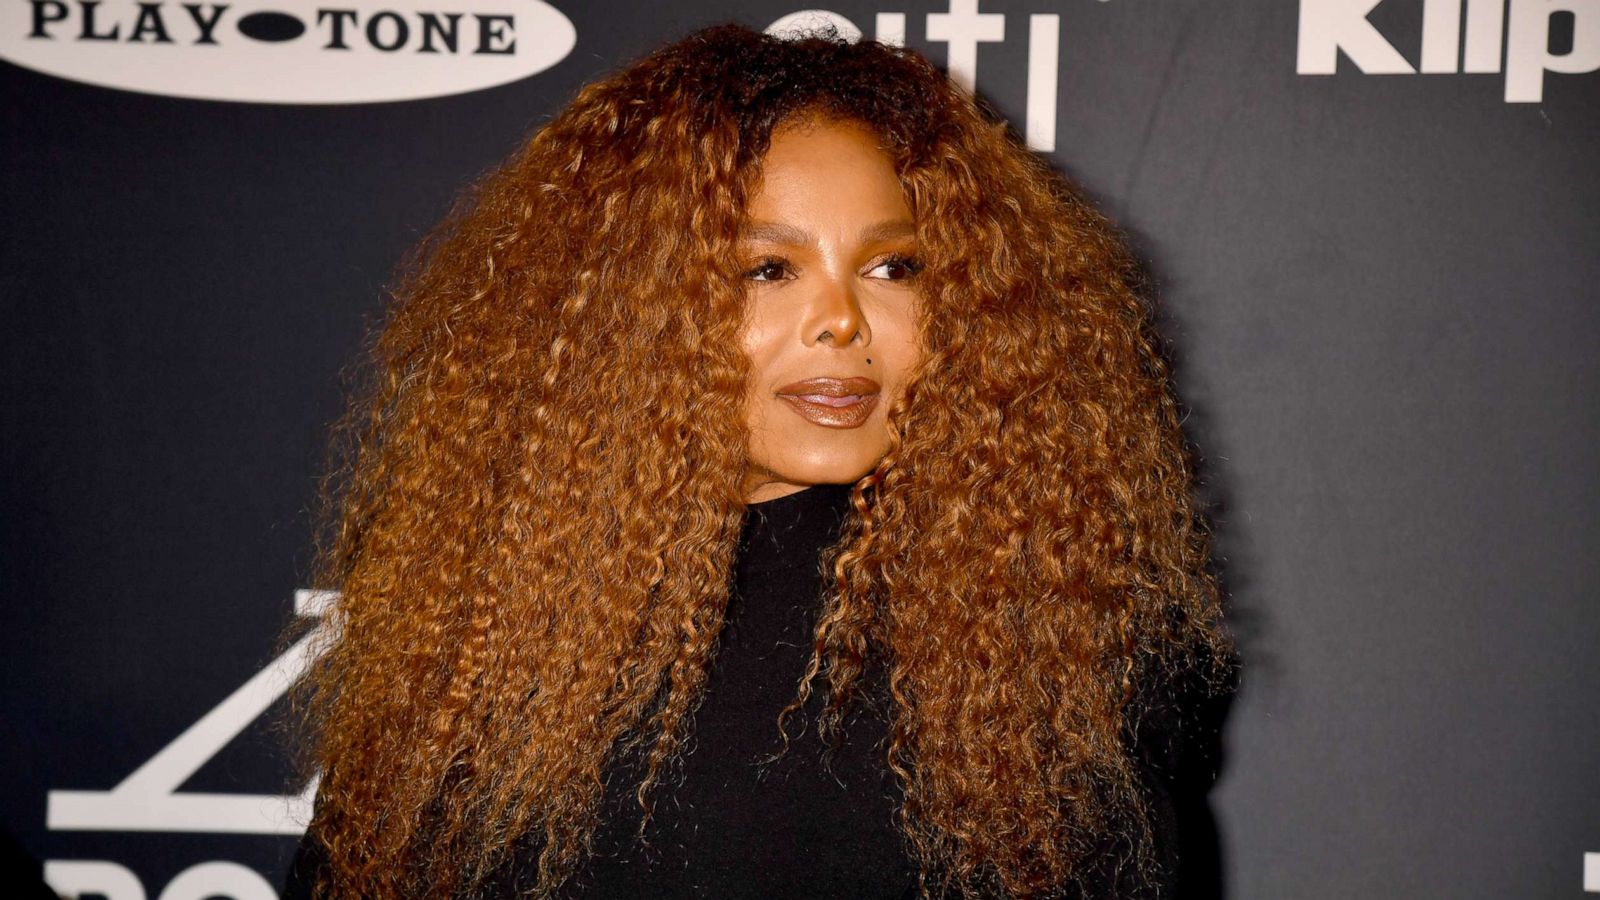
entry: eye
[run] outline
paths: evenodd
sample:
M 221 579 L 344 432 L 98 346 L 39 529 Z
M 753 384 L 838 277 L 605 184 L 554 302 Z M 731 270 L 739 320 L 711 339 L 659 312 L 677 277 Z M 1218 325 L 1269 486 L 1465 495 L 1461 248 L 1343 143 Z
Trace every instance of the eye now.
M 765 257 L 756 265 L 745 272 L 745 277 L 750 280 L 759 281 L 782 281 L 792 273 L 788 261 L 775 257 Z
M 895 253 L 889 256 L 868 270 L 869 275 L 887 280 L 907 280 L 912 278 L 922 270 L 923 264 L 919 259 L 913 256 Z

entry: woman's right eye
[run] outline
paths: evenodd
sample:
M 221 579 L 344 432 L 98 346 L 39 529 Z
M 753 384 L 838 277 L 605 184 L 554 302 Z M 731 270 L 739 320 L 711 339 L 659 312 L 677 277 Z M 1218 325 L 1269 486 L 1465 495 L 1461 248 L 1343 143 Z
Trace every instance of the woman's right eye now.
M 744 274 L 747 279 L 758 281 L 777 281 L 782 280 L 787 276 L 789 271 L 787 263 L 782 260 L 774 258 L 763 259 L 763 260 Z

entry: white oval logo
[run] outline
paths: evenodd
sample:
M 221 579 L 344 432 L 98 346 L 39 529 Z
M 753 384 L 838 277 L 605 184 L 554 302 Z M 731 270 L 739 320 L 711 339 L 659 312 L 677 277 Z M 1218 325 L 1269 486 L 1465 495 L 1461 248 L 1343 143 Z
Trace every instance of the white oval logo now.
M 333 104 L 396 101 L 457 94 L 505 84 L 545 70 L 565 58 L 577 42 L 574 25 L 563 13 L 541 0 L 275 0 L 218 3 L 117 0 L 8 0 L 0 5 L 0 58 L 36 71 L 94 85 L 185 98 L 273 103 Z

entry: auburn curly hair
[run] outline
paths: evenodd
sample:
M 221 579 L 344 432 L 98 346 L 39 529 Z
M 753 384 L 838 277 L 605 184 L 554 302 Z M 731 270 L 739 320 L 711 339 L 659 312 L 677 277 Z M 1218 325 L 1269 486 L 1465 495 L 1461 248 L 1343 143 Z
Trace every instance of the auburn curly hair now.
M 1227 654 L 1216 585 L 1176 403 L 1130 251 L 1114 227 L 998 119 L 913 51 L 823 33 L 784 40 L 728 24 L 693 34 L 588 87 L 494 171 L 480 178 L 399 269 L 387 318 L 369 341 L 368 376 L 340 424 L 324 486 L 314 583 L 339 591 L 316 661 L 292 694 L 306 742 L 302 766 L 323 772 L 312 829 L 328 855 L 320 888 L 344 897 L 448 897 L 468 893 L 507 859 L 520 840 L 538 849 L 539 894 L 553 893 L 582 861 L 598 817 L 607 765 L 628 747 L 648 750 L 640 804 L 678 750 L 721 626 L 745 504 L 741 491 L 747 439 L 740 411 L 747 365 L 738 338 L 747 290 L 735 245 L 773 128 L 802 113 L 862 123 L 887 145 L 917 224 L 924 358 L 889 415 L 890 451 L 853 489 L 846 531 L 825 557 L 832 580 L 796 705 L 821 677 L 829 694 L 822 721 L 834 727 L 858 696 L 864 666 L 881 660 L 893 699 L 887 760 L 905 790 L 900 823 L 928 890 L 1045 897 L 1072 885 L 1110 834 L 1143 865 L 1149 840 L 1128 741 L 1143 683 Z

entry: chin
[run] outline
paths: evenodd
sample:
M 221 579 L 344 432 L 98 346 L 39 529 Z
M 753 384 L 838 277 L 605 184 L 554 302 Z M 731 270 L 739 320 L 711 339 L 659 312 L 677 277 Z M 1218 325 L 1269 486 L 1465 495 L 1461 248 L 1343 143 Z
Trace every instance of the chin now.
M 874 460 L 862 463 L 808 466 L 796 471 L 779 473 L 781 478 L 792 483 L 809 485 L 816 484 L 852 484 L 871 472 L 875 464 Z
M 774 460 L 774 464 L 766 467 L 785 481 L 797 484 L 844 484 L 853 483 L 871 472 L 886 451 L 886 445 L 873 444 L 841 452 L 810 454 L 797 458 L 792 456 L 788 459 Z
M 883 459 L 892 442 L 885 422 L 869 422 L 857 428 L 830 428 L 803 423 L 793 427 L 753 429 L 747 455 L 748 469 L 768 484 L 788 486 L 791 491 L 822 484 L 851 485 L 870 474 Z

